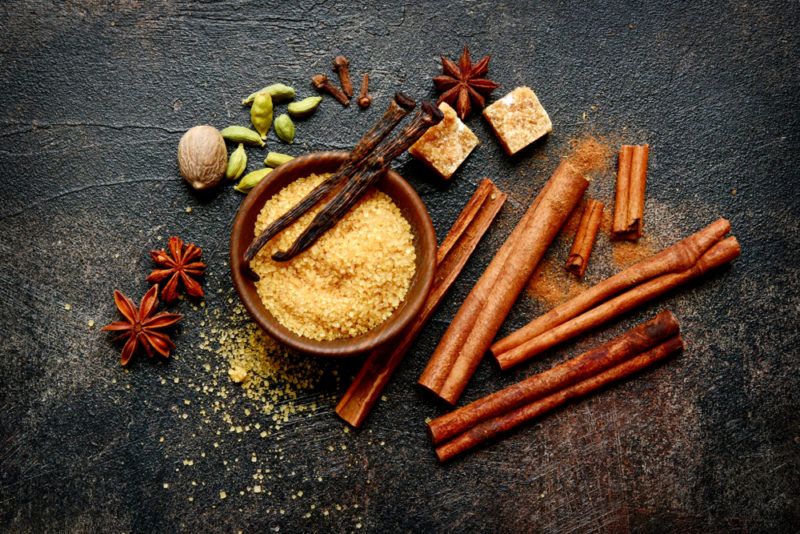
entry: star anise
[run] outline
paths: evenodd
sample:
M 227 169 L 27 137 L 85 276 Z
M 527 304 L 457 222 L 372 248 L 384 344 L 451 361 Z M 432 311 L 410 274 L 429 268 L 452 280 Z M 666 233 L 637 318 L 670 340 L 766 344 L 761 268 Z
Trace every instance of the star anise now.
M 486 56 L 473 65 L 468 48 L 465 46 L 458 64 L 443 56 L 441 57 L 443 74 L 433 78 L 437 91 L 444 91 L 438 99 L 438 103 L 445 101 L 453 107 L 462 120 L 468 116 L 472 109 L 471 103 L 480 109 L 485 107 L 485 100 L 494 89 L 498 88 L 499 84 L 482 77 L 487 74 L 490 55 Z
M 120 362 L 125 367 L 139 347 L 143 347 L 149 358 L 157 353 L 164 357 L 168 357 L 171 350 L 175 348 L 168 335 L 160 331 L 174 325 L 183 318 L 180 314 L 162 312 L 154 314 L 159 304 L 158 293 L 158 286 L 153 286 L 142 298 L 138 309 L 132 301 L 117 289 L 114 293 L 114 297 L 117 308 L 125 320 L 110 323 L 101 329 L 105 331 L 116 331 L 123 332 L 115 340 L 126 340 L 122 350 Z
M 155 269 L 146 279 L 151 283 L 159 283 L 169 278 L 166 284 L 162 288 L 161 297 L 164 302 L 169 303 L 175 301 L 178 297 L 178 287 L 180 281 L 188 294 L 194 297 L 202 297 L 204 293 L 201 284 L 195 279 L 203 276 L 206 265 L 198 260 L 202 254 L 202 250 L 194 244 L 188 243 L 184 246 L 183 240 L 178 237 L 170 237 L 168 243 L 169 253 L 163 249 L 150 251 L 153 261 L 165 269 Z

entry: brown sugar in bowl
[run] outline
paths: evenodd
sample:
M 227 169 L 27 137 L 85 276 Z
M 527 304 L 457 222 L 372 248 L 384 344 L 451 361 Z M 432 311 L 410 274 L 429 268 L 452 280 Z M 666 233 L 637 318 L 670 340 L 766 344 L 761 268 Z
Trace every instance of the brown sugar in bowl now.
M 363 353 L 388 342 L 400 334 L 420 311 L 430 290 L 435 272 L 436 240 L 434 229 L 426 207 L 411 185 L 395 172 L 390 170 L 377 184 L 377 188 L 393 200 L 411 227 L 416 256 L 416 269 L 405 298 L 387 320 L 372 330 L 356 337 L 318 341 L 298 335 L 281 324 L 263 305 L 254 283 L 248 275 L 249 266 L 243 260 L 244 252 L 254 237 L 255 222 L 266 201 L 286 186 L 298 179 L 309 175 L 334 172 L 346 160 L 348 152 L 318 152 L 299 157 L 278 167 L 264 178 L 244 199 L 234 220 L 230 248 L 230 265 L 234 285 L 245 307 L 258 325 L 276 340 L 295 350 L 314 355 L 332 357 L 344 357 Z

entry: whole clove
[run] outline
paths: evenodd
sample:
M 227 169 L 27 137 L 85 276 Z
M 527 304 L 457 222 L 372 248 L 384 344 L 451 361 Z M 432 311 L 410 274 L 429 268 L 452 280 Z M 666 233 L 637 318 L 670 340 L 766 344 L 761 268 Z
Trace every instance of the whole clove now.
M 349 60 L 345 57 L 340 55 L 335 57 L 333 61 L 333 69 L 338 75 L 343 92 L 350 98 L 353 96 L 353 88 L 349 71 Z
M 342 92 L 342 90 L 330 83 L 330 81 L 326 75 L 319 74 L 312 77 L 312 83 L 317 91 L 330 94 L 332 96 L 344 106 L 348 106 L 350 101 L 348 96 Z
M 360 89 L 360 93 L 357 102 L 360 108 L 365 109 L 369 107 L 371 103 L 372 99 L 368 92 L 369 88 L 369 75 L 365 73 L 362 79 L 362 83 Z

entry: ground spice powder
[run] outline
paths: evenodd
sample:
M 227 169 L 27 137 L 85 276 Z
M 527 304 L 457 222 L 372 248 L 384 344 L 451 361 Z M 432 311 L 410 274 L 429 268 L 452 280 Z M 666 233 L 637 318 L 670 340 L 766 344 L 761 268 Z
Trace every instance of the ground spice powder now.
M 527 291 L 530 296 L 541 300 L 550 307 L 560 304 L 586 290 L 588 286 L 565 270 L 560 258 L 551 258 L 547 257 L 539 264 L 528 282 Z
M 613 149 L 606 139 L 602 137 L 587 134 L 580 137 L 574 138 L 569 141 L 570 147 L 570 152 L 566 159 L 584 173 L 603 173 L 609 170 L 613 153 Z
M 289 262 L 275 262 L 270 258 L 274 251 L 288 248 L 320 209 L 313 210 L 268 243 L 251 262 L 251 266 L 260 278 L 256 287 L 263 303 L 281 324 L 297 334 L 316 340 L 331 340 L 356 336 L 365 333 L 384 322 L 404 299 L 415 271 L 415 249 L 410 225 L 393 201 L 384 193 L 374 190 L 365 195 L 351 211 L 308 250 Z M 298 202 L 327 176 L 313 174 L 291 183 L 266 202 L 257 219 L 255 227 L 256 234 Z

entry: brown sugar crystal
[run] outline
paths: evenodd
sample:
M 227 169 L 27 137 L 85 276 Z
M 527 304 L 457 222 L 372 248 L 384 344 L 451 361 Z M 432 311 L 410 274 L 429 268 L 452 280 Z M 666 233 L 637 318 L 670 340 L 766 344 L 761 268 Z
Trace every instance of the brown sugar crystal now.
M 443 101 L 438 107 L 444 114 L 444 118 L 439 124 L 432 127 L 413 145 L 409 149 L 409 154 L 422 161 L 446 180 L 451 178 L 453 174 L 479 143 L 477 136 L 461 121 L 452 107 Z
M 267 243 L 250 264 L 261 279 L 255 284 L 263 304 L 282 325 L 299 335 L 317 340 L 330 340 L 352 337 L 365 333 L 384 322 L 404 299 L 415 272 L 416 254 L 410 225 L 393 201 L 383 192 L 371 190 L 346 215 L 311 248 L 287 262 L 277 262 L 271 259 L 273 252 L 287 248 L 310 222 L 319 209 L 311 210 L 291 226 Z M 255 227 L 256 235 L 272 221 L 284 213 L 328 176 L 312 174 L 288 185 L 267 201 L 258 216 Z
M 502 98 L 485 108 L 483 114 L 491 126 L 508 155 L 513 155 L 525 147 L 552 131 L 552 123 L 549 116 L 530 87 L 523 86 L 515 89 Z

